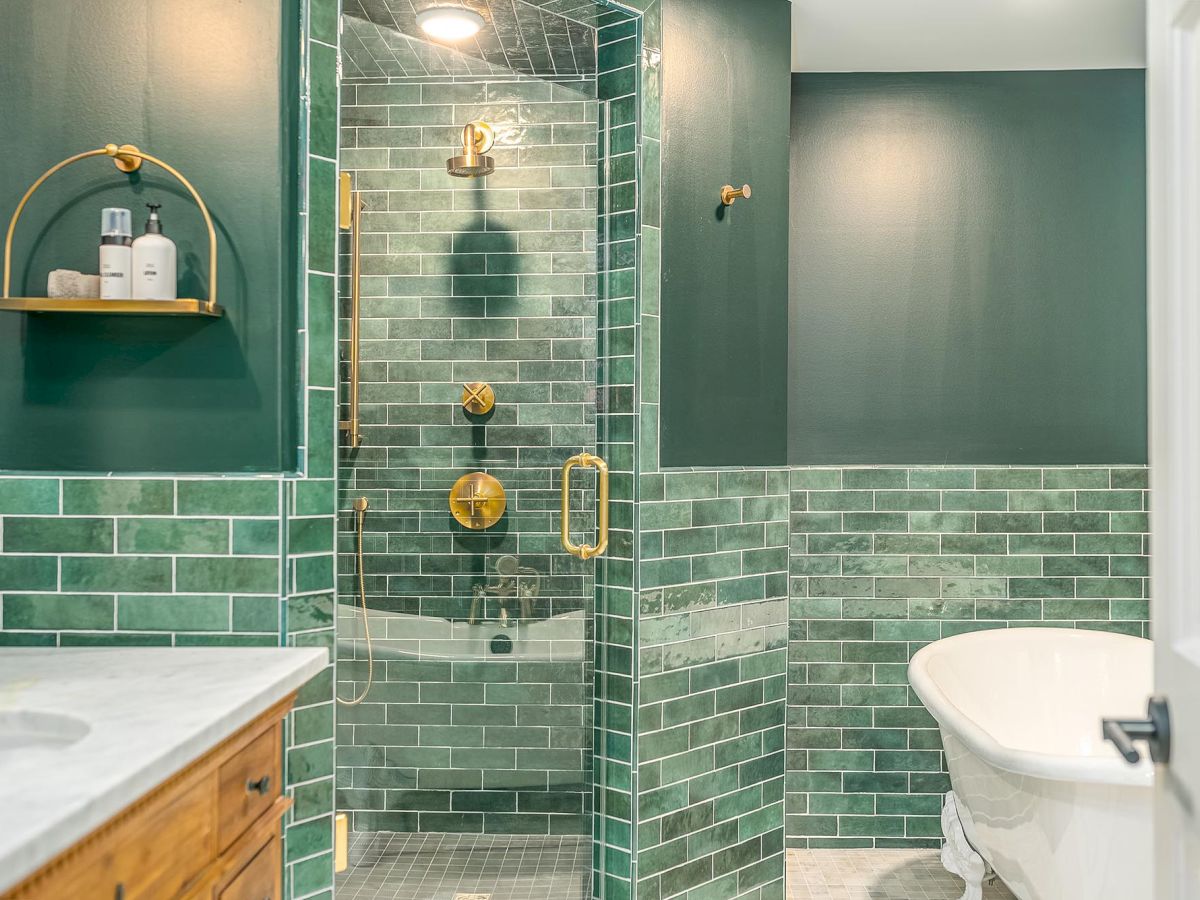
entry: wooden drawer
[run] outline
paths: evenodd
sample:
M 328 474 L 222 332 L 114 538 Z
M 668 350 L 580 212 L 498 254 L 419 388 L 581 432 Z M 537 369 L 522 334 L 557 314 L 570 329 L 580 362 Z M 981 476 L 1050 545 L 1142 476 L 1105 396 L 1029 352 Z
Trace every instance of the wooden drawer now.
M 211 779 L 196 784 L 174 799 L 172 803 L 121 824 L 103 846 L 97 845 L 82 853 L 56 877 L 50 877 L 33 889 L 29 896 L 38 900 L 111 900 L 118 896 L 128 900 L 167 900 L 175 897 L 208 863 L 214 853 L 215 824 L 211 799 L 213 786 Z
M 280 728 L 274 724 L 220 766 L 219 774 L 218 815 L 218 847 L 222 852 L 250 827 L 263 814 L 269 810 L 280 793 L 281 775 Z
M 218 894 L 218 900 L 281 900 L 281 862 L 280 839 L 273 835 L 268 842 L 253 858 Z

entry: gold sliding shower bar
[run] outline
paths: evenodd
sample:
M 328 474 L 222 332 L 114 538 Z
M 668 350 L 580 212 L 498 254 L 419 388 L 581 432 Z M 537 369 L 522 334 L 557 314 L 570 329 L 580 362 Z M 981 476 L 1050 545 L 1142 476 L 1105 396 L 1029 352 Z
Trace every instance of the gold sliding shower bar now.
M 360 365 L 360 249 L 361 215 L 364 205 L 359 191 L 353 189 L 350 172 L 341 172 L 339 180 L 339 227 L 350 231 L 350 288 L 349 379 L 348 418 L 339 422 L 339 430 L 345 433 L 347 446 L 351 449 L 359 447 L 361 442 L 359 407 Z

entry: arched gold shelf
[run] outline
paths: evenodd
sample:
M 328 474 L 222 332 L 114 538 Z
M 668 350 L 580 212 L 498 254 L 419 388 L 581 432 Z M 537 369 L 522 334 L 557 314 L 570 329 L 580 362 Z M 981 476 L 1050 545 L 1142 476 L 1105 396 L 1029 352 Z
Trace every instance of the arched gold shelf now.
M 217 261 L 215 229 L 207 206 L 193 185 L 178 171 L 162 160 L 141 151 L 133 145 L 110 143 L 101 148 L 80 153 L 63 160 L 46 171 L 27 190 L 18 204 L 9 222 L 4 245 L 3 292 L 0 296 L 0 311 L 148 315 L 193 315 L 220 317 L 224 312 L 217 302 Z M 10 297 L 12 247 L 17 224 L 26 205 L 35 192 L 55 173 L 80 160 L 101 156 L 110 157 L 121 172 L 130 173 L 139 169 L 143 161 L 150 162 L 166 171 L 185 187 L 199 208 L 207 229 L 209 257 L 208 299 L 147 300 L 143 299 L 115 300 L 95 298 Z

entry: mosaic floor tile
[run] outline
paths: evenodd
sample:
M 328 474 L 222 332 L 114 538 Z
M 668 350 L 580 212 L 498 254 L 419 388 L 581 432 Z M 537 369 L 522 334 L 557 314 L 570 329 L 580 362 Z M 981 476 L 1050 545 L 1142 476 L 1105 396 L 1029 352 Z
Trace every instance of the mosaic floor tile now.
M 349 851 L 350 868 L 337 876 L 335 887 L 338 900 L 457 900 L 461 897 L 483 897 L 489 900 L 584 900 L 590 896 L 591 843 L 589 838 L 574 836 L 527 836 L 427 833 L 362 832 L 351 835 Z
M 852 851 L 832 850 L 789 850 L 787 854 L 787 900 L 959 900 L 963 892 L 963 881 L 942 868 L 937 850 L 886 850 L 869 849 Z M 1014 895 L 997 879 L 993 884 L 984 884 L 983 900 L 1014 900 Z

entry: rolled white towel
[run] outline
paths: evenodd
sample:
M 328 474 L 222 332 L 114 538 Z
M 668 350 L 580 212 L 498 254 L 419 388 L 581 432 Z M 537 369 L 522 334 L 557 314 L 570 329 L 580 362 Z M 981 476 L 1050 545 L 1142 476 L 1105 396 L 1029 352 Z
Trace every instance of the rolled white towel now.
M 100 276 L 86 274 L 73 270 L 59 270 L 51 270 L 48 277 L 47 296 L 51 298 L 100 298 Z

